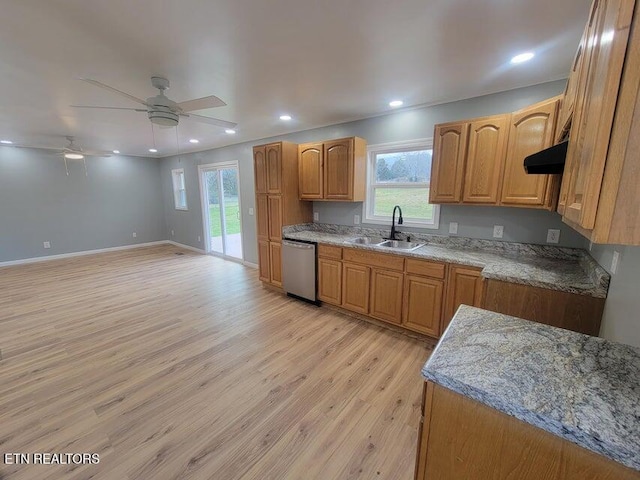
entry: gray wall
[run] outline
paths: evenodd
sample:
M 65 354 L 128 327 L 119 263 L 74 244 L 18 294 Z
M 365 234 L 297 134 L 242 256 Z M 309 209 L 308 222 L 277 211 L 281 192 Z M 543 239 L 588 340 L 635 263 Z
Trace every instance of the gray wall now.
M 160 167 L 158 159 L 119 156 L 87 159 L 88 177 L 81 162 L 69 162 L 70 176 L 66 175 L 63 159 L 42 150 L 0 147 L 0 262 L 142 243 L 166 239 L 160 182 Z M 43 249 L 43 241 L 51 242 L 51 249 Z
M 606 302 L 600 334 L 604 338 L 635 346 L 640 348 L 640 284 L 638 280 L 640 273 L 640 247 L 607 245 L 594 245 L 590 254 L 610 273 L 614 250 L 620 253 L 616 274 L 612 274 L 608 296 Z
M 245 260 L 257 263 L 257 253 L 255 217 L 248 215 L 249 208 L 255 208 L 252 157 L 252 146 L 282 140 L 300 143 L 360 135 L 370 144 L 376 144 L 432 137 L 434 124 L 443 122 L 513 111 L 536 102 L 562 93 L 566 81 L 557 81 L 539 85 L 447 104 L 401 111 L 382 116 L 239 144 L 209 151 L 162 159 L 162 178 L 167 230 L 167 238 L 199 248 L 204 248 L 202 218 L 197 173 L 197 165 L 235 160 L 239 162 L 243 213 L 244 253 Z M 492 238 L 493 224 L 505 226 L 504 240 L 535 243 L 545 243 L 547 228 L 559 228 L 561 232 L 561 246 L 585 247 L 584 239 L 560 221 L 560 217 L 554 213 L 536 210 L 489 207 L 443 206 L 441 210 L 441 227 L 438 231 L 425 230 L 432 233 L 447 234 L 449 221 L 459 222 L 458 235 L 480 238 Z M 353 225 L 353 214 L 362 215 L 362 203 L 334 203 L 314 202 L 314 211 L 319 214 L 319 222 Z M 184 167 L 187 185 L 189 212 L 177 211 L 173 208 L 170 169 Z

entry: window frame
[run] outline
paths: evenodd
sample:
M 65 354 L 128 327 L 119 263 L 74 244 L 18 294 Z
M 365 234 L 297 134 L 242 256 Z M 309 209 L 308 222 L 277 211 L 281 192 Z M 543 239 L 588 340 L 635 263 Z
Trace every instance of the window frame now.
M 172 169 L 171 171 L 173 192 L 174 202 L 174 206 L 175 210 L 188 211 L 187 191 L 186 186 L 186 179 L 184 171 L 184 168 L 179 168 L 177 169 Z M 179 204 L 180 196 L 180 191 L 184 191 L 184 206 Z M 183 188 L 179 188 L 180 176 L 182 180 Z
M 384 187 L 393 188 L 424 188 L 424 183 L 398 183 L 376 184 L 375 179 L 376 170 L 375 166 L 375 162 L 377 154 L 421 150 L 433 150 L 433 138 L 425 138 L 413 140 L 370 145 L 367 146 L 366 176 L 366 191 L 365 200 L 363 203 L 363 215 L 364 223 L 371 224 L 388 225 L 391 221 L 391 212 L 386 216 L 374 215 L 374 207 L 375 189 Z M 418 219 L 404 217 L 403 226 L 427 229 L 439 229 L 440 206 L 433 203 L 433 221 L 422 221 Z M 430 183 L 426 186 L 430 187 Z

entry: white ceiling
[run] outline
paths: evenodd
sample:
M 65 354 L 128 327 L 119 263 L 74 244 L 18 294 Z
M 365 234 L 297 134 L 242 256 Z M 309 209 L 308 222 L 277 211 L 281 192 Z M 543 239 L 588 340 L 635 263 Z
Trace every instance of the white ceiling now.
M 172 81 L 168 96 L 177 102 L 213 94 L 228 102 L 226 107 L 193 112 L 237 122 L 237 134 L 231 137 L 218 127 L 182 120 L 178 129 L 181 151 L 206 149 L 386 113 L 390 99 L 402 98 L 406 106 L 441 103 L 525 86 L 566 77 L 588 14 L 589 0 L 206 0 L 0 0 L 0 92 L 0 137 L 31 145 L 64 146 L 64 135 L 75 135 L 85 148 L 119 150 L 124 154 L 146 155 L 153 142 L 150 122 L 142 112 L 72 110 L 71 104 L 136 107 L 126 100 L 75 79 L 79 77 L 93 78 L 144 99 L 157 93 L 148 80 L 153 75 L 164 75 Z M 177 152 L 176 129 L 155 129 L 160 157 Z M 527 49 L 537 52 L 534 61 L 518 66 L 509 65 L 510 57 Z M 281 113 L 290 113 L 294 119 L 286 124 L 277 118 Z M 191 137 L 201 140 L 197 146 L 187 143 Z

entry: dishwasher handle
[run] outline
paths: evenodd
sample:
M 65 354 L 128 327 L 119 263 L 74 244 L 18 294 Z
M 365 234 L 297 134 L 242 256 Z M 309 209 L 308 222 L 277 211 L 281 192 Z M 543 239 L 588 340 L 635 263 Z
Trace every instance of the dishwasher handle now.
M 294 242 L 283 240 L 282 243 L 283 246 L 291 247 L 299 249 L 303 249 L 307 250 L 316 248 L 314 244 L 310 244 L 304 243 Z

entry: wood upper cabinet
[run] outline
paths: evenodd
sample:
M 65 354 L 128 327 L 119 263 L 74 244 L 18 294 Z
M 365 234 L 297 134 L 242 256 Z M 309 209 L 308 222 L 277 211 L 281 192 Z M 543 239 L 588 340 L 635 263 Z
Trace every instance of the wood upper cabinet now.
M 474 120 L 470 125 L 463 193 L 463 203 L 494 204 L 498 202 L 501 184 L 503 167 L 506 153 L 509 115 L 505 114 Z
M 431 182 L 429 197 L 430 203 L 459 203 L 462 199 L 462 185 L 463 181 L 467 148 L 467 141 L 470 124 L 466 121 L 436 125 L 434 135 L 434 152 L 432 161 Z
M 258 194 L 256 197 L 256 207 L 257 235 L 258 239 L 269 239 L 269 221 L 268 200 L 268 196 L 264 194 Z
M 280 142 L 279 143 L 271 144 L 265 146 L 266 169 L 267 193 L 274 194 L 282 193 L 282 178 L 283 174 L 282 169 L 282 150 Z
M 282 286 L 282 259 L 281 254 L 282 250 L 282 246 L 280 242 L 269 242 L 270 273 L 270 283 L 277 286 Z
M 268 211 L 269 239 L 273 241 L 277 241 L 282 239 L 282 225 L 283 227 L 282 216 L 283 209 L 282 202 L 282 197 L 279 195 L 268 195 L 267 197 Z
M 299 146 L 299 152 L 298 156 L 299 160 L 299 198 L 306 200 L 323 199 L 323 180 L 324 176 L 323 169 L 323 143 L 314 143 Z
M 266 282 L 271 282 L 270 263 L 270 255 L 269 240 L 258 240 L 258 249 L 259 271 L 259 280 Z
M 403 325 L 410 329 L 418 331 L 434 337 L 440 337 L 440 326 L 442 314 L 444 285 L 445 281 L 407 274 L 404 281 L 403 321 Z
M 342 307 L 358 313 L 367 314 L 369 310 L 370 274 L 370 267 L 344 262 L 343 261 L 342 286 Z
M 267 194 L 267 170 L 266 163 L 265 146 L 258 146 L 253 148 L 254 163 L 255 181 L 255 188 L 256 194 Z
M 580 81 L 574 119 L 571 130 L 566 163 L 571 166 L 569 174 L 563 180 L 566 197 L 564 208 L 564 218 L 583 229 L 590 230 L 594 229 L 606 164 L 610 146 L 610 140 L 616 112 L 616 103 L 624 107 L 618 100 L 618 96 L 628 43 L 630 27 L 633 14 L 634 2 L 623 0 L 599 0 L 594 3 L 588 29 L 587 47 L 584 54 L 583 77 L 584 81 Z
M 402 319 L 402 312 L 403 290 L 404 276 L 401 272 L 397 272 L 373 268 L 371 271 L 371 285 L 369 314 L 373 317 L 400 325 Z
M 441 332 L 444 332 L 458 308 L 462 304 L 473 306 L 482 307 L 484 282 L 481 276 L 481 269 L 478 268 L 454 265 L 449 266 L 449 274 L 447 280 L 446 300 Z
M 318 300 L 335 305 L 341 305 L 342 301 L 342 262 L 338 260 L 323 258 L 318 258 Z
M 513 113 L 511 117 L 507 151 L 502 188 L 501 205 L 536 207 L 555 210 L 559 183 L 559 176 L 543 175 L 528 175 L 524 169 L 524 158 L 554 145 L 556 120 L 560 102 L 560 96 L 547 101 L 539 103 Z
M 352 201 L 364 201 L 366 185 L 365 175 L 366 167 L 366 143 L 363 139 L 355 137 L 322 142 L 299 145 L 299 175 L 300 191 L 299 198 L 305 200 Z

